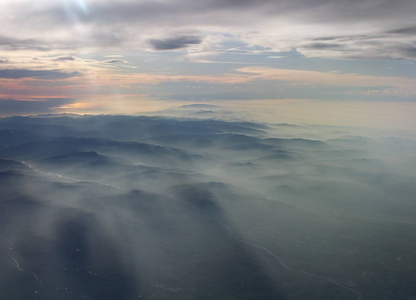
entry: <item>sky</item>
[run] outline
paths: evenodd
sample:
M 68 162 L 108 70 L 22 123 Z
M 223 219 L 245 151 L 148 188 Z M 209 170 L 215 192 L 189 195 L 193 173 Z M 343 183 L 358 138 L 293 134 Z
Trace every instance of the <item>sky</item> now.
M 0 5 L 0 116 L 48 113 L 120 113 L 132 114 L 163 109 L 182 103 L 220 103 L 237 106 L 249 110 L 260 105 L 268 110 L 271 104 L 274 110 L 287 109 L 289 114 L 301 116 L 295 122 L 317 122 L 331 115 L 327 108 L 337 113 L 329 117 L 350 125 L 366 123 L 373 114 L 377 120 L 369 124 L 377 126 L 385 122 L 415 129 L 414 119 L 416 96 L 416 23 L 415 18 L 416 2 L 412 0 L 265 0 L 261 1 L 239 0 L 218 0 L 202 1 L 180 0 L 135 1 L 73 0 L 1 0 Z M 313 119 L 305 117 L 313 111 Z M 281 114 L 284 119 L 291 120 L 287 115 Z

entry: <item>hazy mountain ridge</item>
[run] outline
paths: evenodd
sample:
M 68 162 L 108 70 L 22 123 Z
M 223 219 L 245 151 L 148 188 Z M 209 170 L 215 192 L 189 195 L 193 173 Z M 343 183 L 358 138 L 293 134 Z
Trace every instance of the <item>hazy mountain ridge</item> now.
M 0 136 L 0 262 L 3 270 L 0 276 L 0 296 L 12 299 L 163 299 L 378 299 L 391 299 L 392 295 L 411 300 L 414 294 L 414 246 L 407 241 L 414 239 L 415 177 L 403 168 L 404 160 L 392 161 L 386 149 L 377 150 L 379 143 L 366 137 L 349 140 L 348 133 L 340 133 L 340 139 L 280 138 L 269 126 L 253 123 L 123 116 L 45 116 L 0 119 Z M 411 144 L 402 143 L 400 153 L 410 153 Z M 276 132 L 298 130 L 296 126 L 284 126 Z M 92 135 L 102 127 L 100 136 Z

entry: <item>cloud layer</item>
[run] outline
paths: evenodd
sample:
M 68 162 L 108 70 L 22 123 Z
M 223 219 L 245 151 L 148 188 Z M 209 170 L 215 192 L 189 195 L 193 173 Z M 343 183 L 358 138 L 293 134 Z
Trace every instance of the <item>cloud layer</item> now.
M 170 1 L 135 1 L 125 0 L 114 2 L 99 0 L 62 1 L 58 0 L 32 2 L 27 0 L 18 1 L 4 0 L 0 4 L 4 17 L 0 19 L 0 76 L 1 98 L 59 97 L 80 99 L 70 107 L 102 107 L 113 102 L 123 111 L 135 111 L 144 97 L 148 103 L 154 99 L 191 99 L 198 101 L 217 99 L 317 99 L 338 100 L 343 99 L 413 101 L 416 94 L 415 82 L 416 72 L 412 66 L 416 57 L 416 23 L 414 19 L 416 1 L 400 0 L 393 3 L 383 0 L 343 1 L 316 0 L 208 1 L 174 0 Z
M 68 73 L 57 70 L 37 70 L 15 69 L 2 69 L 0 72 L 0 78 L 9 79 L 33 78 L 48 79 L 65 79 L 74 77 L 82 75 L 78 72 L 72 72 Z
M 286 0 L 272 1 L 197 1 L 181 0 L 156 2 L 152 1 L 125 1 L 109 2 L 96 0 L 94 1 L 54 1 L 42 2 L 36 5 L 31 2 L 22 1 L 16 2 L 6 1 L 1 4 L 3 10 L 14 17 L 13 25 L 8 17 L 1 21 L 2 28 L 0 44 L 9 49 L 69 49 L 103 47 L 114 48 L 120 47 L 145 48 L 149 47 L 156 50 L 171 50 L 199 44 L 208 37 L 221 34 L 226 38 L 233 37 L 251 46 L 258 46 L 280 51 L 296 48 L 302 53 L 309 56 L 352 58 L 395 58 L 414 59 L 415 22 L 414 20 L 415 2 L 410 0 L 389 1 L 379 0 L 354 1 L 304 0 L 290 1 Z M 34 24 L 33 29 L 25 26 L 27 20 Z M 325 39 L 327 42 L 316 42 L 315 39 Z M 34 30 L 39 39 L 33 40 Z M 20 10 L 25 5 L 25 11 Z
M 69 104 L 74 102 L 74 99 L 56 98 L 50 98 L 46 99 L 26 99 L 21 100 L 13 99 L 0 99 L 0 110 L 2 116 L 14 115 L 31 114 L 35 114 L 49 112 L 53 112 L 57 108 L 63 105 Z

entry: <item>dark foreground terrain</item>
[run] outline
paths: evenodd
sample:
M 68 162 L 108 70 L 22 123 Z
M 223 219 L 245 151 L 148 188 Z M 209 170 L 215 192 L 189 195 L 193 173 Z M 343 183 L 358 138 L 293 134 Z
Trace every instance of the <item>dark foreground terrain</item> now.
M 296 135 L 308 129 L 286 124 L 268 125 L 244 122 L 121 116 L 58 116 L 0 118 L 0 299 L 15 300 L 37 299 L 48 300 L 82 299 L 101 300 L 163 299 L 233 300 L 310 299 L 416 299 L 416 200 L 414 144 L 406 138 L 357 136 L 338 129 L 324 128 L 332 136 L 309 139 L 300 138 Z

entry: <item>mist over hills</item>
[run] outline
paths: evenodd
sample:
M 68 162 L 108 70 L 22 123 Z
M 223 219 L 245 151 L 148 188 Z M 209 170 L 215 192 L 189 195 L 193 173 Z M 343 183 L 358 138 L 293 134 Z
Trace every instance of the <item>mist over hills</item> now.
M 265 299 L 413 299 L 416 294 L 416 201 L 414 140 L 400 136 L 357 136 L 355 132 L 337 128 L 313 128 L 314 139 L 305 138 L 308 126 L 165 117 L 43 115 L 45 116 L 0 118 L 0 299 L 112 299 L 221 299 L 226 300 Z M 213 109 L 217 107 L 186 106 L 185 109 Z

